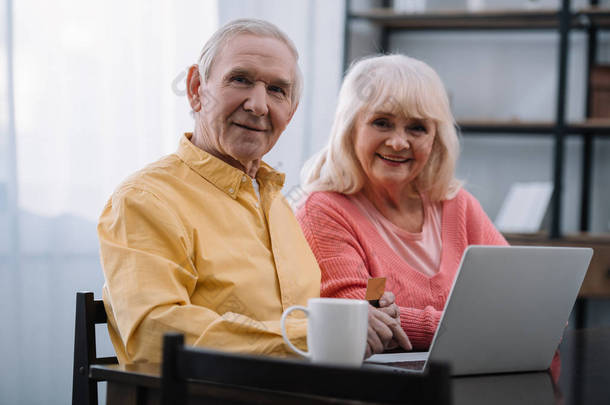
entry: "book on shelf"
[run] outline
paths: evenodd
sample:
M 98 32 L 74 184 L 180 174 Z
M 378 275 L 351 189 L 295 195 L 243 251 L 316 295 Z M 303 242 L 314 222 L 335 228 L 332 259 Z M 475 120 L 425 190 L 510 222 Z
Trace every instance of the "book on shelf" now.
M 592 67 L 590 76 L 591 84 L 591 90 L 590 94 L 591 100 L 591 118 L 610 118 L 610 65 L 596 65 Z

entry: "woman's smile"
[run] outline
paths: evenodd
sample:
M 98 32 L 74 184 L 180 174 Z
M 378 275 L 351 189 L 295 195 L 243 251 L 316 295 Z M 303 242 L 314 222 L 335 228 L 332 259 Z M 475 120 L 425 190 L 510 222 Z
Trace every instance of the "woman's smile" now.
M 391 155 L 376 153 L 377 158 L 378 157 L 387 163 L 393 166 L 399 166 L 402 164 L 410 162 L 414 159 L 410 158 L 404 157 L 399 156 Z

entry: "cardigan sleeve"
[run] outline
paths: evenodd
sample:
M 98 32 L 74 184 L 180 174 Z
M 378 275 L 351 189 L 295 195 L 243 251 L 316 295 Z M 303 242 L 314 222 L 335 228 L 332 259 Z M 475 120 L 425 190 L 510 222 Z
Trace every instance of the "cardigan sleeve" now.
M 321 277 L 321 296 L 360 299 L 364 299 L 368 278 L 370 278 L 366 254 L 357 237 L 351 222 L 346 219 L 345 213 L 329 198 L 319 193 L 311 195 L 297 213 L 297 218 L 302 228 L 304 234 L 317 260 L 322 272 Z
M 306 238 L 317 260 L 321 270 L 321 296 L 357 299 L 364 299 L 368 280 L 371 276 L 371 266 L 378 265 L 374 257 L 370 257 L 363 245 L 369 241 L 360 241 L 357 230 L 358 225 L 342 207 L 324 193 L 313 193 L 297 212 L 297 217 Z M 430 306 L 423 308 L 415 308 L 400 306 L 401 325 L 409 338 L 414 348 L 420 350 L 429 348 L 443 311 Z M 385 273 L 392 273 L 393 269 L 381 269 Z M 400 291 L 393 291 L 398 298 Z

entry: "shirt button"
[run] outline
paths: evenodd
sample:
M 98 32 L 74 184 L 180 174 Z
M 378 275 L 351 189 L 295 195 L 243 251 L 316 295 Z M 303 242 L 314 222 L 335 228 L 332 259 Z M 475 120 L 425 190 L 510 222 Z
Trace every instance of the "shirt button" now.
M 245 175 L 243 175 L 242 178 L 242 182 L 246 182 L 247 179 Z
M 234 191 L 234 189 L 233 188 L 229 188 L 228 192 L 229 190 L 229 193 L 233 193 Z

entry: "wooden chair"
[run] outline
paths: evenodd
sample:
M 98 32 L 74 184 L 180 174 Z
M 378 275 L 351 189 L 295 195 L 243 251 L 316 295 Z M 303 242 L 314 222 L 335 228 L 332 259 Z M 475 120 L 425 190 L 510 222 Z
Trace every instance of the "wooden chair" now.
M 97 405 L 98 401 L 97 388 L 97 384 L 98 380 L 89 379 L 89 366 L 95 364 L 118 364 L 117 357 L 97 357 L 96 346 L 95 324 L 107 324 L 107 317 L 102 300 L 94 300 L 94 294 L 91 292 L 77 292 L 76 299 L 75 333 L 72 402 L 73 405 Z
M 197 382 L 204 382 L 208 384 L 211 393 L 219 391 L 214 387 L 233 387 L 236 391 L 241 391 L 241 395 L 232 395 L 232 399 L 244 404 L 255 397 L 250 395 L 262 392 L 281 395 L 295 395 L 295 403 L 306 403 L 310 401 L 328 403 L 339 403 L 349 401 L 384 403 L 419 404 L 450 404 L 451 398 L 449 368 L 444 365 L 432 364 L 426 374 L 403 373 L 377 368 L 352 368 L 315 365 L 302 361 L 235 354 L 184 346 L 184 335 L 174 333 L 164 335 L 163 350 L 161 388 L 161 404 L 208 403 L 195 395 L 201 395 L 201 389 L 197 390 Z M 266 403 L 286 403 L 284 401 L 275 402 L 268 397 L 264 397 Z M 193 393 L 189 392 L 189 386 L 196 389 Z

